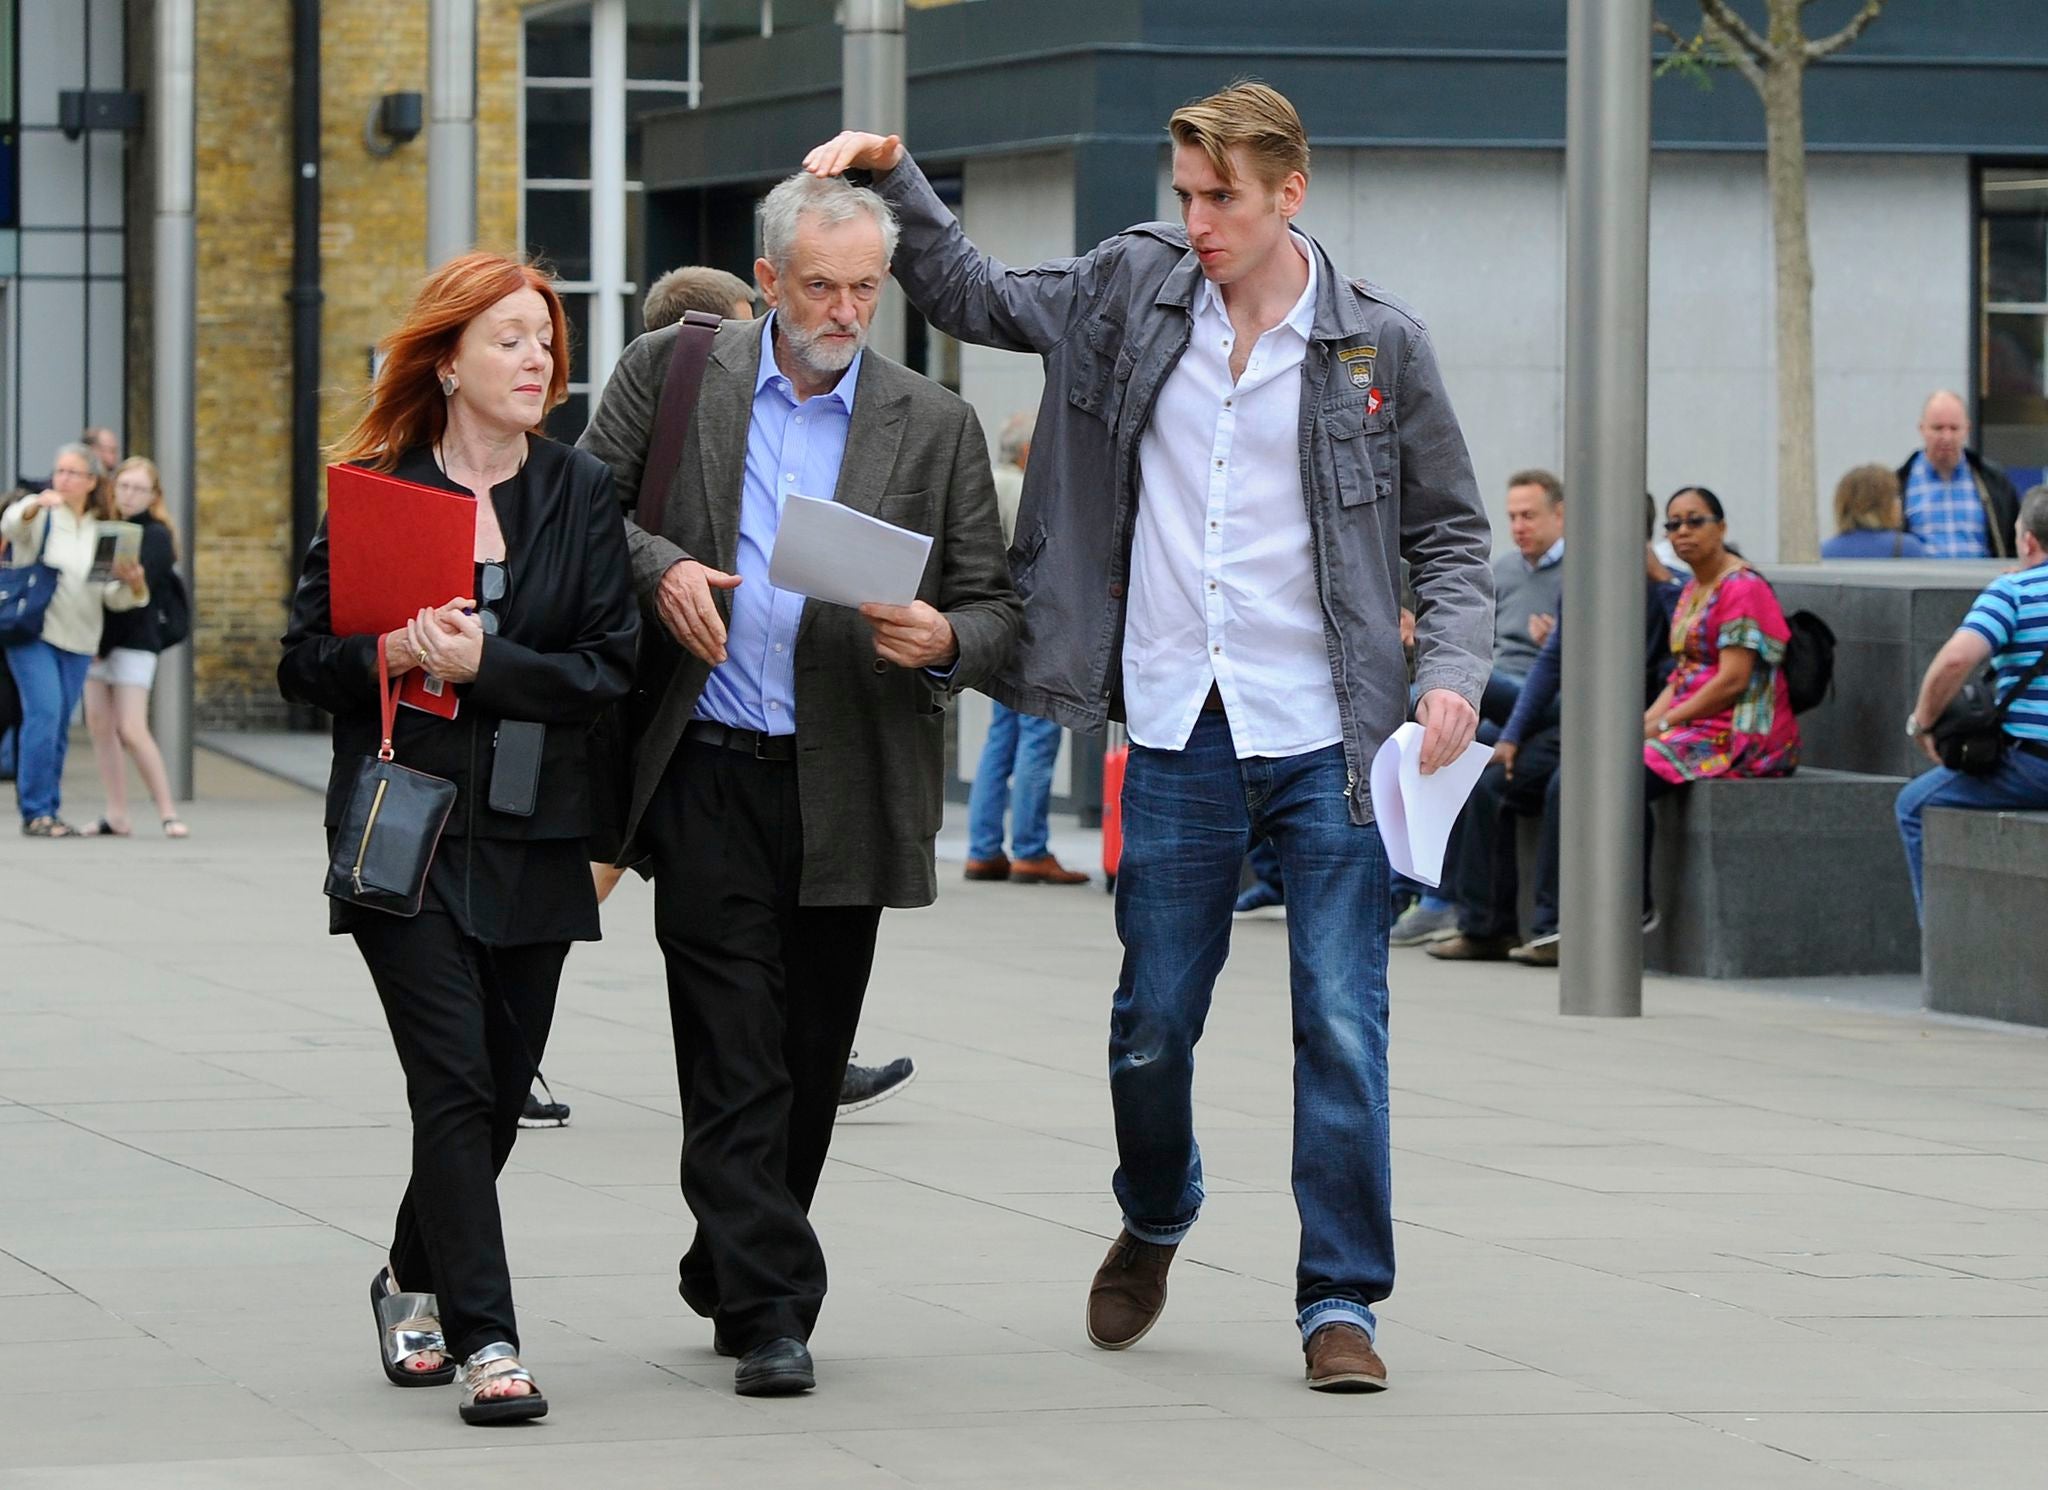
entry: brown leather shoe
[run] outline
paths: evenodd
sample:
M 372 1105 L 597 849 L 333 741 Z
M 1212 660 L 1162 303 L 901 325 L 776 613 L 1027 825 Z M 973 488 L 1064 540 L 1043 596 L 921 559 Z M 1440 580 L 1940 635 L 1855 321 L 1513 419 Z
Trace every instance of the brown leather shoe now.
M 1507 954 L 1510 961 L 1527 966 L 1553 968 L 1559 965 L 1558 940 L 1534 942 L 1515 947 Z
M 964 879 L 972 881 L 1007 881 L 1012 875 L 1012 863 L 1006 856 L 998 855 L 993 858 L 980 860 L 970 859 L 965 862 Z
M 1355 1393 L 1386 1390 L 1388 1371 L 1363 1328 L 1351 1323 L 1333 1323 L 1314 1330 L 1304 1344 L 1307 1383 L 1312 1390 Z
M 1162 1314 L 1167 1292 L 1166 1277 L 1177 1246 L 1144 1243 L 1123 1230 L 1094 1277 L 1089 1294 L 1086 1321 L 1088 1338 L 1097 1348 L 1122 1351 L 1142 1339 Z
M 1446 941 L 1428 944 L 1423 949 L 1432 958 L 1456 961 L 1489 961 L 1508 960 L 1517 943 L 1513 937 L 1475 937 L 1461 934 Z
M 1068 885 L 1089 883 L 1088 873 L 1068 869 L 1061 865 L 1055 856 L 1049 853 L 1041 857 L 1014 861 L 1010 866 L 1009 879 L 1019 882 Z

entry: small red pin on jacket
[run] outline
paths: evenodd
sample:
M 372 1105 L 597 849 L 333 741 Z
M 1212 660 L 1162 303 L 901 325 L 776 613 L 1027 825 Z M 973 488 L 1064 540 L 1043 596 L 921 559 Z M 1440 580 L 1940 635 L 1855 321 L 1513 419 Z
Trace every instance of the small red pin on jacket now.
M 1366 406 L 1369 414 L 1378 414 L 1385 400 L 1379 387 L 1375 386 L 1369 390 Z

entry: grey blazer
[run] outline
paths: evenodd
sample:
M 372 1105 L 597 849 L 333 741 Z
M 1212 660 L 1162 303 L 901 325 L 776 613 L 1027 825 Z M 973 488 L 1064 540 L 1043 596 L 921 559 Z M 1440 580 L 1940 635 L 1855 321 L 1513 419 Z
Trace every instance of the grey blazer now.
M 933 841 L 942 815 L 943 705 L 952 692 L 981 683 L 1006 661 L 1021 627 L 1021 608 L 1011 585 L 986 446 L 975 413 L 961 398 L 871 350 L 864 354 L 835 499 L 860 511 L 935 538 L 918 597 L 947 615 L 959 642 L 959 662 L 947 681 L 878 662 L 869 625 L 853 609 L 806 601 L 798 633 L 796 667 L 797 768 L 804 829 L 803 905 L 929 905 L 937 893 Z M 666 498 L 662 536 L 647 533 L 626 517 L 633 585 L 648 626 L 661 627 L 653 602 L 663 573 L 686 557 L 727 572 L 735 568 L 747 438 L 762 343 L 759 322 L 729 322 L 717 335 L 695 416 Z M 676 329 L 643 335 L 625 350 L 579 443 L 608 463 L 627 509 L 634 505 Z M 708 664 L 681 652 L 635 755 L 625 839 L 631 844 L 709 675 Z

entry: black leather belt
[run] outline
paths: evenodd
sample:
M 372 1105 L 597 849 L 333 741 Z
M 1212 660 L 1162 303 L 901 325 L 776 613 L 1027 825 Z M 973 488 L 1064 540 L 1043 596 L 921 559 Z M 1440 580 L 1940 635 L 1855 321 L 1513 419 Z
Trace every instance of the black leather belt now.
M 747 754 L 764 761 L 789 762 L 796 760 L 796 742 L 793 734 L 775 735 L 749 729 L 736 728 L 709 721 L 692 720 L 685 726 L 683 737 L 688 740 Z
M 2011 741 L 2015 749 L 2035 757 L 2048 760 L 2048 742 L 2014 737 Z

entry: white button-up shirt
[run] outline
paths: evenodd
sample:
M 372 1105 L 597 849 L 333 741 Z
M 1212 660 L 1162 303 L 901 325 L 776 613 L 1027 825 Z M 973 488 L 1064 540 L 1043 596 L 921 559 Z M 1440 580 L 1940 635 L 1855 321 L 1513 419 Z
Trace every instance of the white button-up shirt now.
M 1318 290 L 1314 255 L 1297 234 L 1292 241 L 1309 265 L 1309 282 L 1287 318 L 1260 336 L 1236 384 L 1229 369 L 1235 334 L 1219 290 L 1204 277 L 1194 298 L 1191 344 L 1163 385 L 1139 449 L 1140 478 L 1123 661 L 1124 696 L 1130 739 L 1145 748 L 1184 749 L 1213 683 L 1221 695 L 1238 756 L 1292 756 L 1338 743 L 1342 730 L 1318 593 L 1301 472 L 1300 408 L 1301 368 L 1308 348 Z

